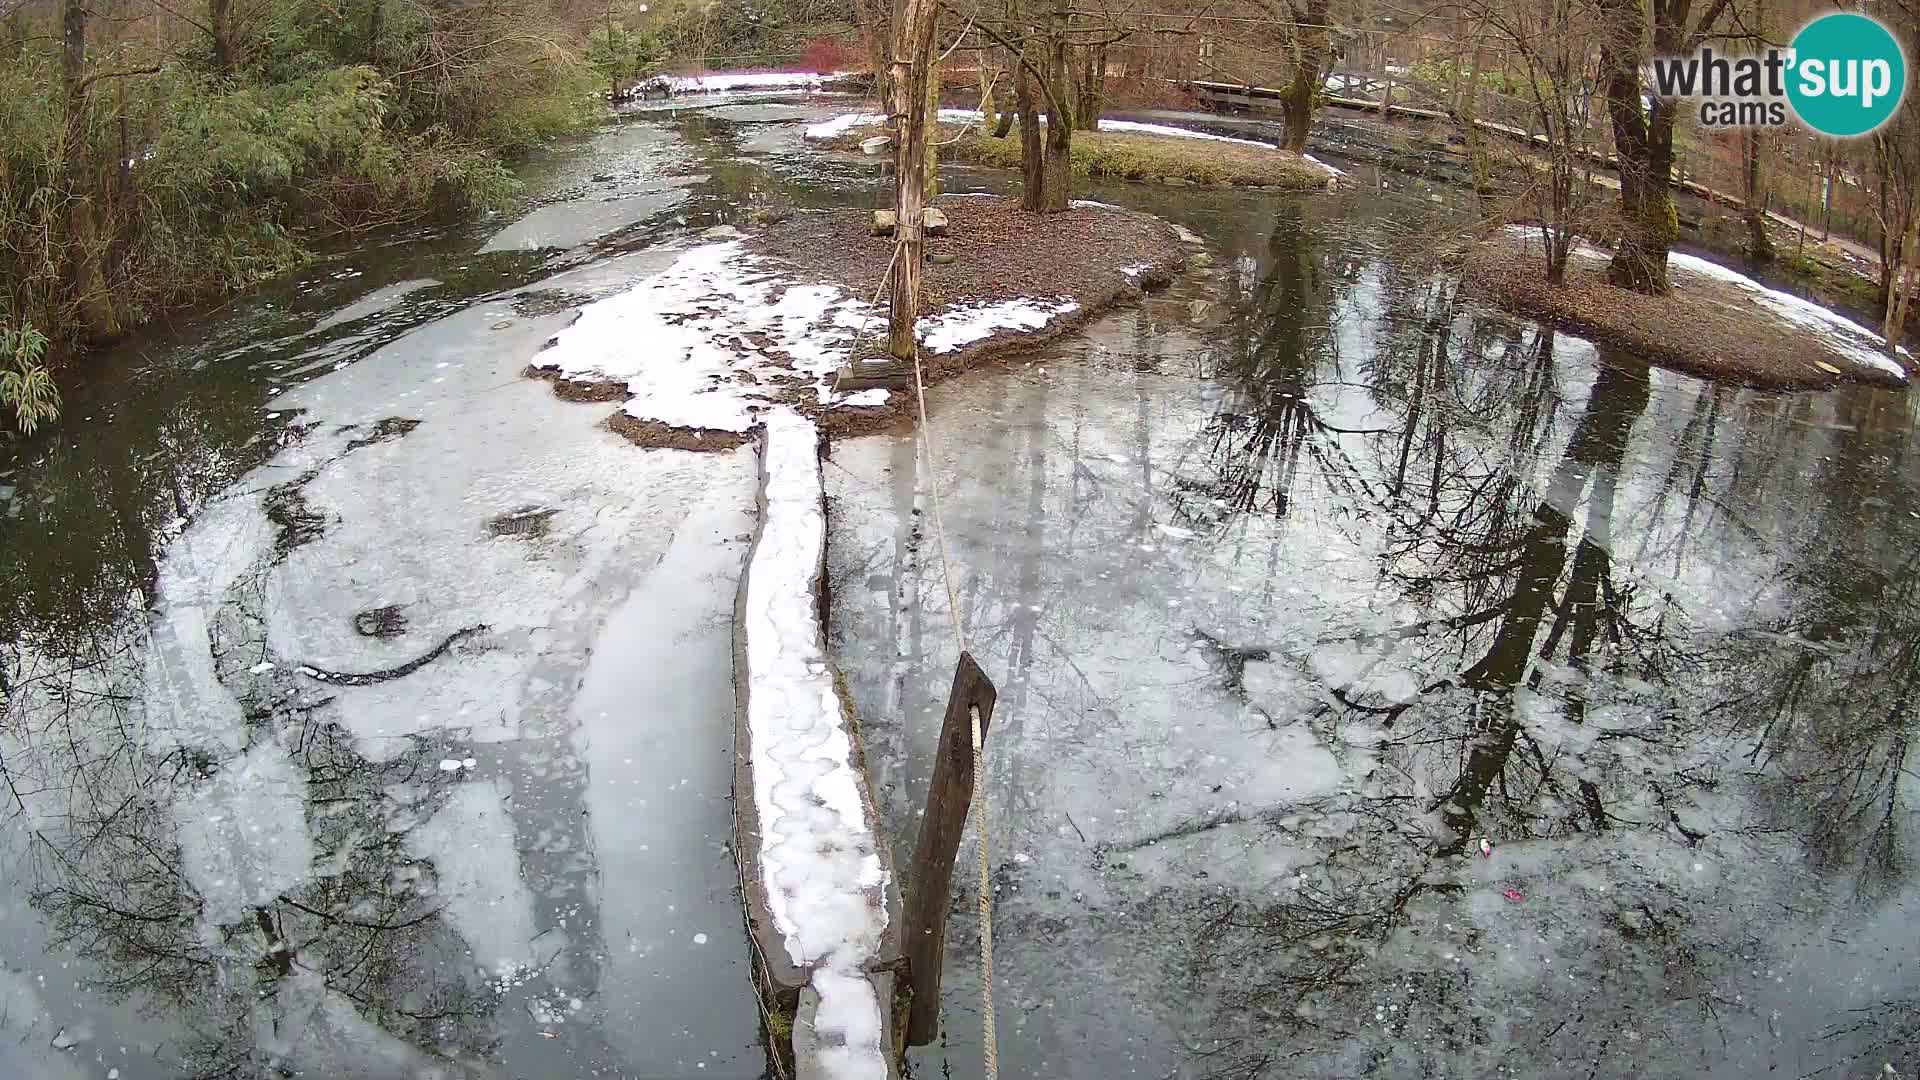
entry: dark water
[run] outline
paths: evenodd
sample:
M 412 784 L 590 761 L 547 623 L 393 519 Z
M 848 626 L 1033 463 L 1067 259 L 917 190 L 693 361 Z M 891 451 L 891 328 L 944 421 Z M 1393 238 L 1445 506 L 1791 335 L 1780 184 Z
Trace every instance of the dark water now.
M 1673 377 L 1479 310 L 1399 257 L 1447 235 L 1455 192 L 1415 176 L 1368 173 L 1342 194 L 1284 199 L 1105 187 L 1086 194 L 1163 213 L 1209 238 L 1217 265 L 1165 297 L 1100 320 L 1021 371 L 936 389 L 947 522 L 971 644 L 1003 687 L 993 766 L 1001 1057 L 1008 1075 L 1438 1075 L 1909 1071 L 1915 978 L 1904 845 L 1911 824 L 1912 418 L 1905 398 L 1871 391 L 1774 398 Z M 763 1068 L 727 841 L 732 717 L 729 615 L 750 521 L 751 457 L 638 451 L 597 426 L 610 407 L 561 403 L 520 369 L 575 309 L 664 266 L 663 246 L 768 207 L 873 205 L 883 198 L 873 163 L 805 152 L 797 123 L 838 109 L 771 104 L 640 114 L 530 168 L 526 212 L 446 232 L 381 239 L 126 347 L 69 404 L 69 423 L 0 464 L 5 884 L 0 890 L 0 1076 L 758 1076 Z M 835 628 L 867 723 L 870 768 L 905 844 L 954 647 L 924 509 L 928 472 L 908 443 L 877 438 L 835 448 Z M 916 1067 L 978 1073 L 974 928 L 953 928 L 947 1044 Z M 950 190 L 993 189 L 1003 178 L 956 170 Z
M 1111 316 L 1021 373 L 956 380 L 930 392 L 940 458 L 933 468 L 907 439 L 862 440 L 834 448 L 835 641 L 853 678 L 876 782 L 905 864 L 956 652 L 929 495 L 936 477 L 967 644 L 1001 688 L 990 747 L 997 1026 L 1002 1074 L 1090 1077 L 1912 1075 L 1920 1011 L 1911 847 L 1920 783 L 1911 755 L 1920 624 L 1920 470 L 1910 398 L 1873 389 L 1779 396 L 1702 383 L 1482 309 L 1402 259 L 1439 226 L 1408 203 L 1356 194 L 1159 207 L 1217 243 L 1219 279 Z M 916 1054 L 917 1075 L 980 1075 L 980 1002 L 970 838 L 948 945 L 945 1042 Z

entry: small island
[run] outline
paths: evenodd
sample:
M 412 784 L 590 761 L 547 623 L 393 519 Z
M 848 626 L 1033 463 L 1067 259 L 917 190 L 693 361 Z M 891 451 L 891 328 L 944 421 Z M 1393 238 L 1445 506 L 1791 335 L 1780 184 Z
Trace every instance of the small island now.
M 844 209 L 794 212 L 744 232 L 727 226 L 710 230 L 665 268 L 621 295 L 590 305 L 532 361 L 527 374 L 552 381 L 559 396 L 572 400 L 625 402 L 608 426 L 640 446 L 714 450 L 740 446 L 771 408 L 788 405 L 837 438 L 894 429 L 915 415 L 912 395 L 880 388 L 838 393 L 834 374 L 853 357 L 885 348 L 885 302 L 876 296 L 896 247 L 891 236 L 877 235 L 869 212 Z M 1124 300 L 1169 283 L 1192 246 L 1175 227 L 1147 214 L 1084 200 L 1057 214 L 1024 214 L 1013 199 L 951 194 L 933 202 L 947 223 L 928 236 L 923 308 L 918 327 L 922 372 L 929 384 L 1030 351 Z

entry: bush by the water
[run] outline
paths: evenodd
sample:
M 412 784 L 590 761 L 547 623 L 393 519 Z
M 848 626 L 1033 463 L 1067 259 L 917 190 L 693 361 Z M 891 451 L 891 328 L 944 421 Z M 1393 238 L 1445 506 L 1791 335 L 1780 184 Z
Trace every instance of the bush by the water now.
M 239 288 L 299 264 L 312 243 L 343 234 L 503 204 L 517 187 L 504 162 L 549 138 L 584 127 L 597 113 L 595 73 L 545 1 L 447 6 L 380 0 L 330 5 L 274 0 L 251 6 L 208 4 L 206 25 L 155 8 L 142 19 L 123 22 L 83 16 L 87 49 L 77 65 L 60 43 L 71 0 L 16 8 L 0 30 L 0 326 L 41 328 L 54 354 L 131 328 L 169 307 Z

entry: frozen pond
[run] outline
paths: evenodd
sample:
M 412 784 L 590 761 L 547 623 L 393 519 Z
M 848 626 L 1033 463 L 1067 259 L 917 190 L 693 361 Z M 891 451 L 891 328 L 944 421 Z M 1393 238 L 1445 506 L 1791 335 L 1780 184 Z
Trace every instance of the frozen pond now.
M 1003 1074 L 1087 1077 L 1862 1075 L 1920 1067 L 1920 966 L 1909 848 L 1920 781 L 1909 756 L 1920 631 L 1920 472 L 1910 400 L 1870 389 L 1782 397 L 1711 386 L 1490 314 L 1385 259 L 1405 232 L 1312 202 L 1187 220 L 1219 243 L 1226 304 L 1196 308 L 1186 292 L 1102 319 L 1084 336 L 1015 374 L 966 378 L 931 390 L 949 549 L 971 648 L 1001 689 L 989 747 L 999 1047 Z M 837 445 L 830 470 L 836 639 L 864 720 L 869 762 L 906 866 L 956 651 L 927 498 L 933 476 L 909 439 L 877 438 Z M 970 832 L 948 941 L 945 1042 L 915 1054 L 922 1071 L 979 1076 L 980 1031 Z
M 948 523 L 973 646 L 1003 691 L 992 751 L 1002 1061 L 1008 1076 L 1593 1075 L 1912 1072 L 1915 983 L 1905 838 L 1912 825 L 1915 497 L 1908 402 L 1872 391 L 1774 398 L 1677 379 L 1480 312 L 1382 255 L 1450 219 L 1423 180 L 1359 172 L 1342 194 L 1296 199 L 1120 187 L 1086 193 L 1175 217 L 1213 242 L 1215 275 L 1065 339 L 1038 364 L 935 388 Z M 733 704 L 730 614 L 751 523 L 752 457 L 637 450 L 600 426 L 615 406 L 562 403 L 521 369 L 582 304 L 626 290 L 710 229 L 761 210 L 874 204 L 876 163 L 813 155 L 800 132 L 852 105 L 732 100 L 643 110 L 523 170 L 532 198 L 520 212 L 446 231 L 382 236 L 104 358 L 100 381 L 69 396 L 70 424 L 0 464 L 1 688 L 0 1077 L 166 1080 L 177 1077 L 760 1077 L 764 1066 L 730 850 Z M 830 465 L 836 634 L 866 723 L 869 765 L 900 845 L 909 844 L 954 651 L 925 510 L 928 475 L 906 440 L 843 443 Z M 916 1054 L 919 1075 L 979 1071 L 974 924 L 963 913 L 950 937 L 947 1043 Z M 990 189 L 1003 177 L 955 169 L 949 191 Z

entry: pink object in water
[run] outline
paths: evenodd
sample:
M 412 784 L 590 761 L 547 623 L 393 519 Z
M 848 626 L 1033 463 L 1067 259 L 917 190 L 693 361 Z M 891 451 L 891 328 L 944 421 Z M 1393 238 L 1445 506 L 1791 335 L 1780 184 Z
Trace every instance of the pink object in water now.
M 1519 902 L 1524 899 L 1523 895 L 1513 888 L 1503 890 L 1502 895 L 1511 902 Z
M 1483 858 L 1490 858 L 1493 848 L 1489 838 L 1482 837 L 1479 842 L 1479 851 Z

